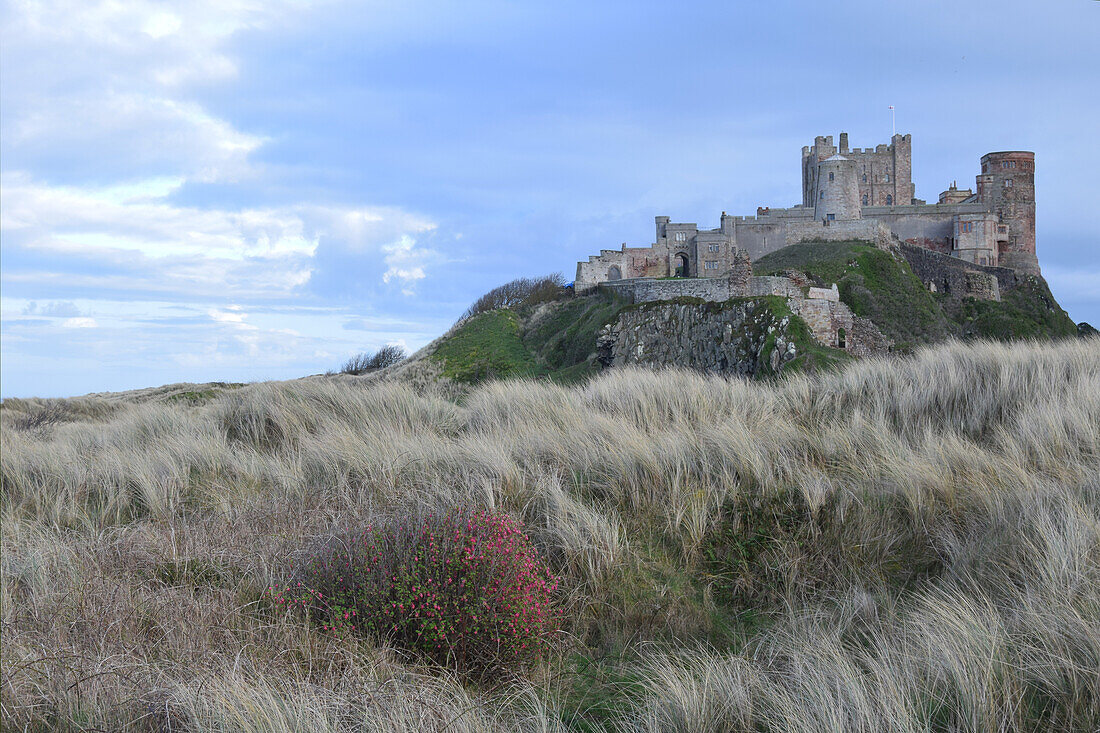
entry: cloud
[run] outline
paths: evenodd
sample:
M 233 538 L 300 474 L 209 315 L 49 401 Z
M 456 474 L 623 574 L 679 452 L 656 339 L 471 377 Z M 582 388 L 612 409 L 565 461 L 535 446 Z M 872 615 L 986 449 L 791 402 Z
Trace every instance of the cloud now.
M 63 328 L 76 329 L 97 328 L 97 323 L 93 318 L 83 317 L 68 318 L 61 324 Z
M 19 73 L 5 73 L 3 100 L 6 111 L 2 126 L 4 155 L 18 167 L 48 169 L 67 178 L 98 179 L 169 172 L 198 181 L 234 181 L 253 174 L 248 158 L 266 139 L 244 131 L 215 116 L 196 101 L 194 91 L 235 79 L 238 65 L 226 52 L 227 41 L 240 31 L 291 21 L 296 3 L 197 0 L 168 10 L 159 1 L 129 2 L 48 0 L 13 2 L 5 16 L 5 40 L 0 62 Z
M 71 301 L 64 301 L 48 302 L 41 306 L 32 301 L 25 306 L 21 311 L 23 315 L 39 315 L 49 317 L 72 318 L 80 316 L 81 312 L 77 306 Z
M 211 319 L 218 323 L 233 324 L 242 328 L 251 329 L 256 327 L 244 322 L 248 314 L 241 312 L 240 306 L 231 306 L 226 310 L 211 309 L 208 313 Z
M 389 269 L 380 277 L 383 283 L 395 278 L 406 286 L 426 276 L 425 267 L 437 258 L 434 252 L 416 247 L 415 234 L 432 231 L 436 225 L 426 218 L 392 207 L 345 207 L 302 204 L 236 209 L 202 208 L 172 204 L 171 196 L 180 186 L 180 178 L 151 178 L 114 186 L 52 186 L 35 181 L 24 172 L 3 173 L 0 188 L 0 223 L 9 253 L 25 252 L 39 266 L 26 268 L 9 256 L 3 275 L 4 282 L 47 287 L 64 282 L 66 287 L 132 291 L 198 297 L 224 296 L 286 298 L 306 287 L 319 265 L 314 256 L 323 236 L 342 252 L 381 259 Z M 338 261 L 324 263 L 335 268 L 348 266 Z
M 383 246 L 384 261 L 388 268 L 383 275 L 383 282 L 388 283 L 395 279 L 400 281 L 403 286 L 402 293 L 406 295 L 414 295 L 412 287 L 417 281 L 424 279 L 425 275 L 424 267 L 430 262 L 439 258 L 439 254 L 429 249 L 416 249 L 416 240 L 407 235 L 402 235 L 398 241 Z

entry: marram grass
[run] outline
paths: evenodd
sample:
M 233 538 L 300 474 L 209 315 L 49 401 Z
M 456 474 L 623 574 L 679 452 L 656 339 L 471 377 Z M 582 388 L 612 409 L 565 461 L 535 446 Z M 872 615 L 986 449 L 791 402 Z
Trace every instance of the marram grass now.
M 616 370 L 571 389 L 536 380 L 493 382 L 454 397 L 382 378 L 339 377 L 245 386 L 193 401 L 120 396 L 59 401 L 8 400 L 0 411 L 0 525 L 2 540 L 0 727 L 5 730 L 492 731 L 533 730 L 706 731 L 1092 731 L 1100 727 L 1100 342 L 1081 340 L 1049 344 L 952 343 L 895 360 L 857 362 L 835 373 L 759 384 L 679 371 Z M 495 680 L 472 680 L 370 639 L 327 632 L 264 592 L 284 581 L 304 550 L 331 535 L 400 509 L 442 513 L 460 505 L 513 515 L 562 581 L 556 601 L 564 626 L 541 665 Z

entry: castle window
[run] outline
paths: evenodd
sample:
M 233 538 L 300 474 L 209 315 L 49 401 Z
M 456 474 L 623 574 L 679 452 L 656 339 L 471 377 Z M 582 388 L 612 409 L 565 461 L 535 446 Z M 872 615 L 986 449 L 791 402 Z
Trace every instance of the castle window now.
M 884 178 L 885 180 L 885 182 L 890 182 L 890 174 L 888 173 L 886 173 Z
M 836 217 L 836 215 L 832 213 L 828 213 L 827 217 L 829 221 L 835 221 Z
M 829 181 L 833 181 L 834 179 L 834 174 L 835 173 L 831 172 L 829 174 Z
M 686 241 L 687 237 L 687 233 L 682 231 L 675 233 L 675 241 L 682 242 Z
M 867 175 L 865 172 L 862 177 L 862 181 L 863 183 L 867 183 Z
M 862 205 L 864 206 L 868 205 L 868 196 L 869 195 L 865 194 L 862 197 Z
M 720 245 L 716 244 L 712 244 L 708 245 L 708 251 L 713 252 L 715 253 L 720 252 Z
M 823 190 L 820 194 L 819 198 L 823 200 L 824 198 L 824 192 Z
M 1012 187 L 1013 183 L 1013 179 L 1005 179 L 1004 183 L 1004 187 L 1009 188 L 1007 187 Z
M 716 261 L 705 261 L 704 265 L 704 269 L 709 270 L 715 270 L 719 269 L 719 263 Z
M 893 196 L 888 194 L 886 198 L 886 205 L 893 205 Z
M 837 334 L 837 347 L 840 349 L 846 349 L 846 331 L 843 327 L 838 329 Z

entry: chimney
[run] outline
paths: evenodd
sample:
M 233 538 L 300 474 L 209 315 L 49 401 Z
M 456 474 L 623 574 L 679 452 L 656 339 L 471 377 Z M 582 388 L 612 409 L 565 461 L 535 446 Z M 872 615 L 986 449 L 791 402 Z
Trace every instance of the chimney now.
M 844 132 L 840 132 L 840 154 L 844 155 L 849 153 L 848 133 Z

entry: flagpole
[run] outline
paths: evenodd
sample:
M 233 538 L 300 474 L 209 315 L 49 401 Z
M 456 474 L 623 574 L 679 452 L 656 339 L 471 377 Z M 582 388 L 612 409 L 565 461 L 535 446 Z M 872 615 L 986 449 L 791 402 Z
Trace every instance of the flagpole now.
M 892 124 L 892 138 L 896 133 L 896 126 L 895 107 L 892 105 L 890 105 L 889 108 L 891 112 Z

